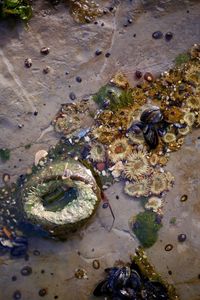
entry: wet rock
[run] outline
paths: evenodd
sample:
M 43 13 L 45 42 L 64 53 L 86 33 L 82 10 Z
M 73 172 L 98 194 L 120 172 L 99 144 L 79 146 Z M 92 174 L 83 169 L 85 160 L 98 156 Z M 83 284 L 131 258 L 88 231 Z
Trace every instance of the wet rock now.
M 171 40 L 173 37 L 173 33 L 171 32 L 167 32 L 165 35 L 166 42 L 167 41 L 171 41 Z
M 152 35 L 153 38 L 157 40 L 157 39 L 161 39 L 163 37 L 163 33 L 160 31 L 155 31 Z
M 20 291 L 18 290 L 16 290 L 13 294 L 13 298 L 14 300 L 18 300 L 21 299 L 22 295 Z
M 50 48 L 46 47 L 42 47 L 40 51 L 40 53 L 44 55 L 48 55 L 50 51 Z
M 100 268 L 100 264 L 99 260 L 94 260 L 92 264 L 93 268 L 95 269 L 99 269 Z
M 32 62 L 31 58 L 26 58 L 24 62 L 24 66 L 27 68 L 31 68 L 32 64 Z
M 185 235 L 187 234 L 179 234 L 178 236 L 178 240 L 179 242 L 183 242 L 186 241 L 187 236 Z
M 23 276 L 28 276 L 32 274 L 32 268 L 30 266 L 26 266 L 22 268 L 21 271 L 20 271 Z
M 45 297 L 43 296 L 47 295 L 47 289 L 43 288 L 39 290 L 38 295 L 41 297 Z
M 74 92 L 70 92 L 69 96 L 72 101 L 73 99 L 73 102 L 76 98 L 76 96 Z

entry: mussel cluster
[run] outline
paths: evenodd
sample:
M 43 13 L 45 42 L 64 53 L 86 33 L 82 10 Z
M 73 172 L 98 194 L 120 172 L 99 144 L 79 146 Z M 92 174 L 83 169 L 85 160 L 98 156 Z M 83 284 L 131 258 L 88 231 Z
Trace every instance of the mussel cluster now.
M 153 281 L 149 279 L 143 274 L 141 272 L 137 265 L 133 262 L 130 266 L 116 267 L 108 268 L 104 270 L 107 274 L 106 279 L 99 283 L 95 289 L 93 293 L 94 296 L 107 296 L 114 300 L 121 300 L 125 299 L 138 300 L 166 300 L 170 299 L 168 293 L 167 289 L 161 282 L 157 281 Z
M 142 114 L 141 113 L 140 121 L 138 122 L 134 122 L 130 127 L 127 132 L 129 132 L 140 133 L 142 130 L 144 138 L 149 147 L 152 149 L 156 148 L 159 142 L 159 136 L 163 136 L 166 132 L 167 126 L 168 126 L 167 122 L 164 121 L 162 112 L 161 112 L 159 108 L 155 106 L 151 107 L 151 108 L 144 110 Z

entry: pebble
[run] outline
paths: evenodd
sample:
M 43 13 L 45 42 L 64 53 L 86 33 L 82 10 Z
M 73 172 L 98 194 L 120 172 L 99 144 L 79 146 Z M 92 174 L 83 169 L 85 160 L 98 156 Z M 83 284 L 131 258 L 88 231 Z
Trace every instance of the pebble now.
M 80 83 L 82 82 L 82 78 L 79 76 L 77 76 L 76 79 L 77 82 Z
M 165 247 L 165 251 L 169 252 L 170 251 L 173 249 L 173 245 L 171 244 L 167 244 Z
M 76 98 L 76 97 L 75 93 L 71 92 L 69 95 L 69 96 L 71 100 L 75 100 Z
M 30 276 L 28 275 L 32 274 L 32 268 L 30 266 L 26 266 L 21 269 L 21 274 L 24 276 Z
M 173 33 L 171 32 L 167 32 L 165 35 L 165 37 L 166 41 L 170 41 L 173 37 Z
M 32 62 L 31 58 L 26 58 L 24 62 L 24 66 L 27 68 L 30 68 L 32 66 Z
M 98 56 L 102 54 L 102 51 L 98 49 L 95 51 L 95 55 Z
M 105 168 L 105 163 L 104 162 L 100 162 L 98 163 L 97 164 L 97 169 L 102 172 Z
M 50 51 L 50 48 L 46 47 L 42 47 L 40 51 L 40 53 L 44 55 L 48 55 Z
M 141 71 L 137 70 L 136 69 L 135 75 L 136 79 L 140 79 L 142 76 L 143 75 Z
M 180 201 L 183 202 L 187 201 L 188 197 L 185 193 L 184 195 L 181 196 Z
M 107 52 L 105 55 L 106 58 L 110 57 L 111 53 Z
M 93 261 L 92 265 L 94 269 L 99 269 L 100 268 L 100 264 L 99 260 L 93 260 Z
M 38 293 L 40 297 L 44 297 L 47 293 L 47 289 L 43 288 L 44 289 L 40 289 Z
M 178 236 L 178 240 L 179 242 L 183 242 L 186 241 L 187 236 L 185 235 L 187 234 L 179 234 Z
M 16 290 L 13 294 L 13 299 L 17 300 L 22 298 L 20 297 L 22 296 L 20 291 L 18 290 Z
M 144 79 L 149 82 L 152 82 L 153 80 L 153 76 L 150 72 L 146 72 L 144 75 Z
M 47 67 L 43 68 L 43 72 L 44 74 L 48 74 L 50 71 L 50 67 L 49 66 L 45 66 Z
M 10 181 L 10 175 L 8 173 L 4 173 L 2 177 L 3 182 L 6 183 Z
M 160 31 L 155 31 L 154 33 L 153 31 L 152 37 L 155 39 L 161 39 L 163 37 L 163 33 Z
M 33 255 L 38 256 L 40 255 L 40 251 L 38 250 L 34 250 L 33 253 Z
M 28 168 L 26 171 L 27 176 L 28 175 L 32 174 L 32 168 Z

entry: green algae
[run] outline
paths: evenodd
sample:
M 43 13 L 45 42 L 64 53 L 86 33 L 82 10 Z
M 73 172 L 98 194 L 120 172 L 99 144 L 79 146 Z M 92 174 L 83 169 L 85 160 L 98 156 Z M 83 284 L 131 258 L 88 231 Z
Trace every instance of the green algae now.
M 0 2 L 0 19 L 2 18 L 6 18 L 10 16 L 13 16 L 20 19 L 24 21 L 27 21 L 31 18 L 32 14 L 32 10 L 31 6 L 27 0 L 4 0 Z
M 175 62 L 176 66 L 179 66 L 183 64 L 188 62 L 190 59 L 190 55 L 187 53 L 181 53 L 183 54 L 179 54 L 175 59 Z
M 10 159 L 10 150 L 6 148 L 1 148 L 0 151 L 0 158 L 2 162 L 5 162 Z
M 148 248 L 152 246 L 157 240 L 158 236 L 158 232 L 159 230 L 162 226 L 162 224 L 158 224 L 156 221 L 157 214 L 151 211 L 145 211 L 140 213 L 136 216 L 134 225 L 133 226 L 133 231 L 143 247 Z

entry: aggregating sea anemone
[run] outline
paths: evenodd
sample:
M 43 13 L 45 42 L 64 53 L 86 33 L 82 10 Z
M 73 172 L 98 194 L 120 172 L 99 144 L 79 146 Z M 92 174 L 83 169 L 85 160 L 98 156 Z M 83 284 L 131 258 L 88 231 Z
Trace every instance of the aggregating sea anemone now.
M 143 180 L 131 182 L 126 182 L 124 189 L 124 192 L 130 196 L 136 197 L 140 197 L 142 196 L 147 197 L 150 193 L 150 183 L 148 179 L 146 178 L 141 179 Z
M 123 160 L 126 160 L 128 156 L 132 152 L 132 148 L 128 142 L 129 141 L 125 138 L 120 138 L 122 139 L 117 139 L 109 145 L 108 152 L 108 156 L 111 161 L 115 163 L 115 162 Z

